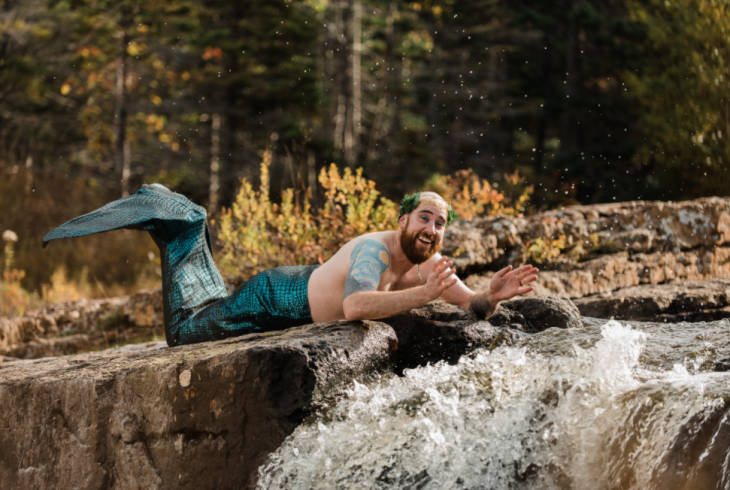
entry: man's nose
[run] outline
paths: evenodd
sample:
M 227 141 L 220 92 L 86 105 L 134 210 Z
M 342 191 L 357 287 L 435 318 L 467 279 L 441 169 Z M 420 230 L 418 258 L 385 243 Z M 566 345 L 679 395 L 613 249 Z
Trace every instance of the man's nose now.
M 430 222 L 426 224 L 425 231 L 430 234 L 433 235 L 435 235 L 435 226 L 434 222 Z

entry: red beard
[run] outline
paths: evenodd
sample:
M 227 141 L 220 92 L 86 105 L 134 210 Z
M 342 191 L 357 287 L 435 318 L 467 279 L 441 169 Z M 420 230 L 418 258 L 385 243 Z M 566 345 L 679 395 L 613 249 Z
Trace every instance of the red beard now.
M 441 249 L 441 243 L 437 241 L 437 235 L 432 235 L 422 232 L 420 234 L 414 233 L 408 233 L 409 219 L 401 232 L 400 241 L 402 249 L 407 259 L 414 264 L 420 264 L 426 261 Z M 430 247 L 423 249 L 418 243 L 418 237 L 419 235 L 431 241 Z

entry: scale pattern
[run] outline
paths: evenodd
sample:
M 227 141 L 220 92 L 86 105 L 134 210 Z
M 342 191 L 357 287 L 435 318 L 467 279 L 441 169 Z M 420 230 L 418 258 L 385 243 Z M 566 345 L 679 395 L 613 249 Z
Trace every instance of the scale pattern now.
M 227 295 L 224 282 L 214 263 L 205 209 L 159 184 L 142 186 L 135 194 L 110 203 L 97 210 L 72 220 L 50 232 L 43 239 L 44 249 L 51 240 L 84 236 L 123 228 L 148 231 L 160 249 L 162 270 L 164 318 L 167 344 L 171 346 L 195 343 L 311 323 L 311 317 L 307 296 L 307 285 L 310 274 L 319 266 L 280 267 L 263 272 L 253 277 L 231 296 Z

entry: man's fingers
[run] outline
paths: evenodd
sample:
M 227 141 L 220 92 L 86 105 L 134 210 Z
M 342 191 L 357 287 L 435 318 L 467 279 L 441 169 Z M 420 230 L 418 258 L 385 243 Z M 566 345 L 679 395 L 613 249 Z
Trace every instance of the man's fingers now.
M 444 272 L 449 270 L 449 269 L 453 270 L 452 265 L 453 267 L 453 263 L 454 262 L 448 261 L 442 264 L 437 268 L 433 271 L 435 272 L 437 277 L 440 277 Z
M 518 288 L 517 293 L 519 295 L 525 294 L 534 290 L 534 287 L 520 287 L 522 288 Z
M 523 286 L 537 280 L 537 277 L 538 276 L 534 275 L 529 277 L 518 279 L 516 278 L 521 287 L 522 286 Z
M 442 281 L 441 284 L 441 291 L 443 291 L 453 286 L 459 281 L 455 278 L 450 278 L 452 279 Z
M 530 275 L 536 274 L 539 270 L 529 265 L 528 266 L 524 266 L 517 269 L 508 274 L 508 275 L 520 280 Z
M 531 283 L 537 280 L 537 276 L 535 275 L 533 275 L 521 281 L 523 285 Z
M 512 270 L 512 266 L 510 265 L 508 265 L 508 266 L 497 272 L 494 277 L 501 277 L 503 276 Z
M 454 268 L 450 268 L 442 272 L 438 275 L 438 280 L 441 281 L 447 278 L 452 275 L 456 272 Z
M 451 261 L 444 257 L 445 258 L 440 259 L 435 268 L 434 267 L 434 272 L 439 273 L 449 267 L 449 264 L 451 264 Z
M 526 269 L 521 268 L 514 271 L 514 276 L 519 280 L 523 279 L 538 272 L 537 269 L 530 267 Z

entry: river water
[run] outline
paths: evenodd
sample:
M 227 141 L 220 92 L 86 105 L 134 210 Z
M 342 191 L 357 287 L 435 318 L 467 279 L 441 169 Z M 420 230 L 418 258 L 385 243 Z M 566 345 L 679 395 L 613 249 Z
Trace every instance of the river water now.
M 730 488 L 730 372 L 713 372 L 716 361 L 730 356 L 730 322 L 661 324 L 584 319 L 582 329 L 551 329 L 528 337 L 513 346 L 479 350 L 462 358 L 456 366 L 443 363 L 407 370 L 401 378 L 389 373 L 374 379 L 355 381 L 331 407 L 321 407 L 285 441 L 260 470 L 258 488 L 323 489 L 409 488 L 414 489 L 564 489 L 683 489 Z

